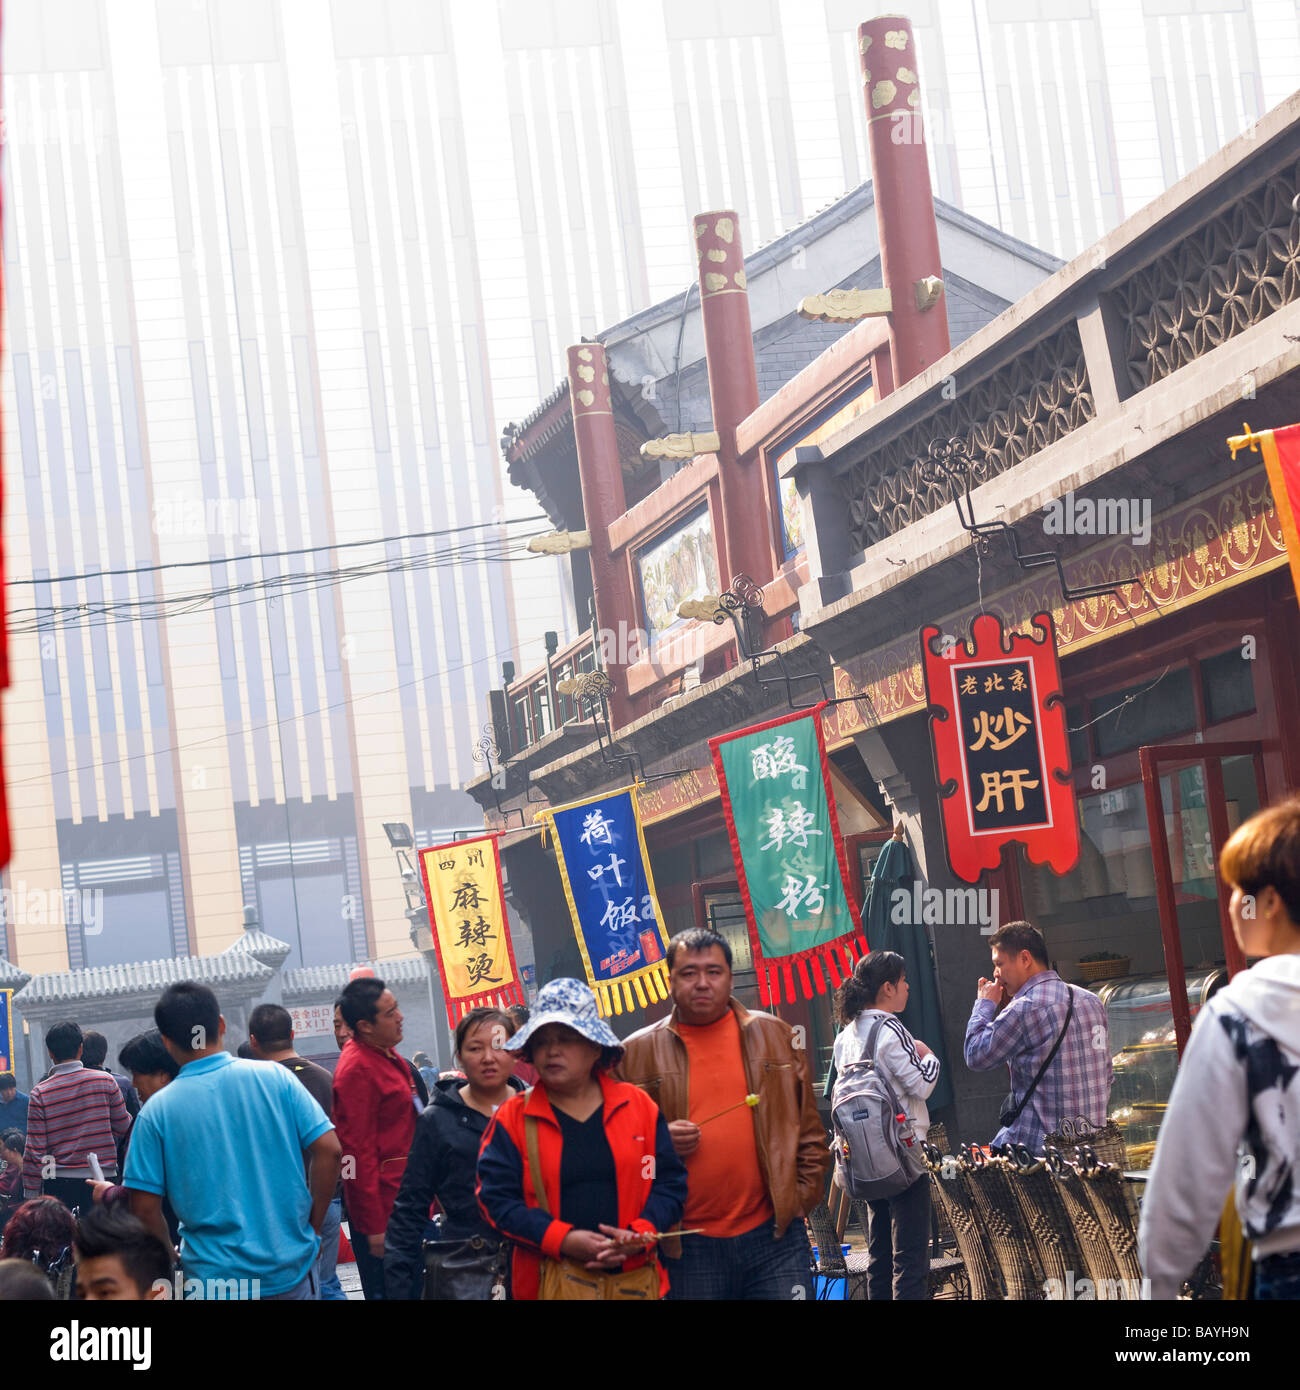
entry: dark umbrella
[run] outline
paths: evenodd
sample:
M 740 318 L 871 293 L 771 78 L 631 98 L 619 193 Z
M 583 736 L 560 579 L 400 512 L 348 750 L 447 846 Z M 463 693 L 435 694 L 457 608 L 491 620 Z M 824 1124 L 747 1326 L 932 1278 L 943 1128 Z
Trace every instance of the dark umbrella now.
M 945 1044 L 931 942 L 922 921 L 912 922 L 913 886 L 916 876 L 911 854 L 898 831 L 882 848 L 873 869 L 862 914 L 865 935 L 872 951 L 891 950 L 903 956 L 907 963 L 907 979 L 910 986 L 908 1007 L 898 1016 L 906 1029 L 932 1049 L 941 1065 L 939 1080 L 927 1103 L 933 1110 L 953 1103 L 953 1090 Z M 897 900 L 900 911 L 893 910 Z

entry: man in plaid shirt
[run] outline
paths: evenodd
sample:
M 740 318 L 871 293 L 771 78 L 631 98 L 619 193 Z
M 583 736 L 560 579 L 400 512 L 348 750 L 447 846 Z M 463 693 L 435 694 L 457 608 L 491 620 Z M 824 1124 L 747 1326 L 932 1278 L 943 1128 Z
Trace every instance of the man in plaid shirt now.
M 1058 1132 L 1064 1122 L 1083 1119 L 1093 1126 L 1104 1126 L 1113 1074 L 1106 1011 L 1095 993 L 1065 984 L 1050 966 L 1042 934 L 1026 921 L 1004 924 L 990 939 L 995 976 L 991 981 L 982 978 L 965 1036 L 964 1053 L 968 1068 L 984 1072 L 1006 1062 L 1010 1073 L 1012 1107 L 1023 1101 L 1065 1026 L 1071 991 L 1074 996 L 1074 1011 L 1059 1049 L 1015 1121 L 1000 1128 L 992 1144 L 1022 1143 L 1040 1153 L 1045 1135 Z

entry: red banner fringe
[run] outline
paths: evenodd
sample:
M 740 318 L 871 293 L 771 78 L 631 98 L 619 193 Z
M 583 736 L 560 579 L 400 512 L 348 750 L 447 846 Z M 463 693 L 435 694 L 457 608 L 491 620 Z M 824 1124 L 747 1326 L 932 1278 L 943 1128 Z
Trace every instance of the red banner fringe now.
M 761 1003 L 766 1006 L 797 1002 L 799 998 L 812 999 L 814 991 L 824 996 L 827 992 L 827 975 L 833 988 L 838 989 L 853 973 L 855 962 L 855 946 L 861 954 L 866 954 L 864 937 L 846 937 L 787 957 L 768 959 L 758 957 L 755 962 Z
M 447 999 L 448 1024 L 454 1029 L 462 1017 L 478 1006 L 491 1006 L 503 1009 L 513 1004 L 525 1005 L 526 1001 L 523 996 L 521 985 L 517 982 L 508 987 L 477 993 L 471 996 L 451 998 Z

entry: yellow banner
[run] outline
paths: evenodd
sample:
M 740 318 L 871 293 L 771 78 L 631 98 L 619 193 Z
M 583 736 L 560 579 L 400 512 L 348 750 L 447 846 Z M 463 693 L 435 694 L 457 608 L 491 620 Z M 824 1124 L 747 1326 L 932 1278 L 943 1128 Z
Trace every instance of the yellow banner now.
M 496 835 L 490 835 L 435 846 L 418 853 L 441 980 L 452 1027 L 472 1007 L 489 1004 L 499 1007 L 525 1002 L 515 963 L 504 900 Z

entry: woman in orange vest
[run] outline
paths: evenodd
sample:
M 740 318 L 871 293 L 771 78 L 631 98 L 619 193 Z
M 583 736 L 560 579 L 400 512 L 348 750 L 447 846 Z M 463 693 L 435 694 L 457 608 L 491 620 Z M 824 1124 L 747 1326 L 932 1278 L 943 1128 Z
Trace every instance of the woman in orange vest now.
M 679 1222 L 687 1191 L 686 1173 L 655 1102 L 639 1088 L 607 1076 L 624 1051 L 612 1030 L 598 1015 L 594 993 L 581 981 L 560 978 L 541 988 L 528 1024 L 505 1044 L 537 1068 L 538 1082 L 532 1089 L 505 1101 L 485 1134 L 478 1161 L 477 1200 L 487 1220 L 514 1244 L 512 1282 L 515 1299 L 661 1298 L 669 1282 L 654 1252 L 654 1237 Z

